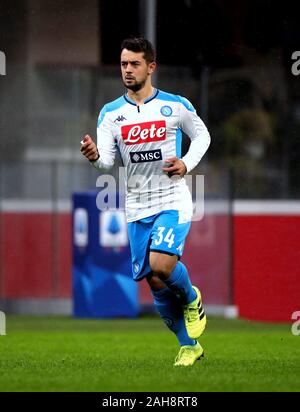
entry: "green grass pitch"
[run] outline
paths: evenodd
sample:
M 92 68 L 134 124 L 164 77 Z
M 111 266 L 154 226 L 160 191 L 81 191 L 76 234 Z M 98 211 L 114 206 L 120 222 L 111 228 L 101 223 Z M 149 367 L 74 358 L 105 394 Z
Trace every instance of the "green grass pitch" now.
M 173 362 L 178 350 L 176 338 L 157 317 L 146 317 L 135 320 L 120 319 L 112 320 L 81 320 L 63 317 L 41 317 L 7 316 L 7 334 L 0 337 L 0 391 L 79 391 L 108 392 L 112 391 L 125 392 L 153 391 L 164 392 L 241 391 L 300 391 L 300 336 L 296 336 L 291 333 L 291 324 L 273 324 L 236 320 L 209 318 L 206 330 L 200 341 L 205 350 L 205 358 L 189 368 L 174 368 Z

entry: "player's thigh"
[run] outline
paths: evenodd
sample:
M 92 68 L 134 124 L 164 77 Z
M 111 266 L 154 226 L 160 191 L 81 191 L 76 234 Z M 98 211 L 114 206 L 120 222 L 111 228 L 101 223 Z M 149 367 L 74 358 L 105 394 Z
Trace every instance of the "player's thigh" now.
M 147 275 L 146 274 L 150 272 L 148 251 L 151 235 L 151 231 L 152 225 L 143 224 L 144 223 L 140 221 L 128 223 L 128 235 L 130 244 L 132 265 L 133 280 L 140 280 Z

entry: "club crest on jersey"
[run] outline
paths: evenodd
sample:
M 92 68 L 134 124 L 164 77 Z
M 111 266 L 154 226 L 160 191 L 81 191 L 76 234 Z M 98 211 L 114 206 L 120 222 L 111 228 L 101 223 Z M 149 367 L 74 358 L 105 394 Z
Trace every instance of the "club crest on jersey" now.
M 160 110 L 161 114 L 166 117 L 167 117 L 171 116 L 173 112 L 171 107 L 166 105 L 164 106 L 162 106 Z
M 126 145 L 139 144 L 165 140 L 166 138 L 166 123 L 164 119 L 160 121 L 146 122 L 135 124 L 129 125 L 125 125 L 121 127 L 121 132 L 123 140 Z
M 137 163 L 150 162 L 162 160 L 162 154 L 160 149 L 156 150 L 146 151 L 134 152 L 130 152 L 130 156 L 132 164 L 133 163 Z

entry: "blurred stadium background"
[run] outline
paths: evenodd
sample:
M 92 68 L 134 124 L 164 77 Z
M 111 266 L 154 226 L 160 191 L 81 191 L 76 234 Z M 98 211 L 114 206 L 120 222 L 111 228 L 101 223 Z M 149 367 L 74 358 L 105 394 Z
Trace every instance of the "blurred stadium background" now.
M 300 308 L 300 77 L 292 74 L 292 53 L 300 48 L 300 34 L 295 1 L 273 2 L 266 0 L 165 0 L 161 1 L 133 0 L 91 0 L 84 2 L 77 0 L 0 0 L 0 50 L 5 52 L 7 61 L 6 75 L 0 77 L 0 309 L 6 313 L 39 314 L 72 314 L 72 192 L 94 190 L 98 174 L 79 154 L 79 143 L 85 132 L 95 136 L 97 116 L 102 105 L 124 93 L 119 73 L 119 52 L 121 40 L 130 35 L 147 35 L 156 44 L 159 64 L 156 80 L 157 87 L 189 98 L 208 127 L 212 137 L 212 144 L 205 158 L 193 174 L 205 174 L 205 219 L 193 223 L 187 242 L 183 261 L 188 265 L 193 281 L 202 288 L 208 313 L 268 321 L 291 321 L 291 315 Z M 139 292 L 140 312 L 151 309 L 151 297 L 145 286 L 141 283 Z M 118 175 L 118 162 L 111 174 Z M 183 140 L 184 150 L 188 148 L 188 140 Z

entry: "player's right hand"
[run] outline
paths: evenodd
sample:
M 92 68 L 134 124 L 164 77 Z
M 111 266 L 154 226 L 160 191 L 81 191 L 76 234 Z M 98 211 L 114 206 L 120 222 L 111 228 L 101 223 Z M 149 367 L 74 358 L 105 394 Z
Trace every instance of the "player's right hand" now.
M 90 135 L 85 135 L 85 136 L 81 142 L 80 152 L 90 161 L 94 161 L 98 159 L 99 157 L 99 155 L 98 150 L 96 145 L 92 139 Z

